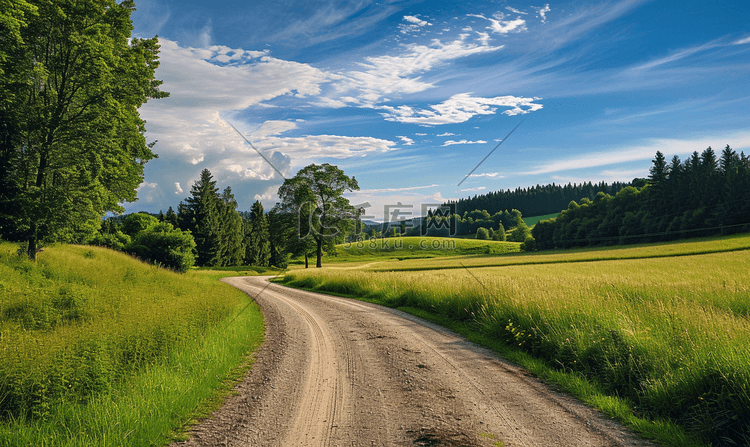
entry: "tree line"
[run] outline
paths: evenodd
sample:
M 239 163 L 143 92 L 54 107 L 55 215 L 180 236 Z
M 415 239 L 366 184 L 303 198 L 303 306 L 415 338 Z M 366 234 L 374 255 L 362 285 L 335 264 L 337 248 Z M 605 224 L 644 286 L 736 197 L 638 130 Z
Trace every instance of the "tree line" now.
M 573 200 L 579 200 L 584 197 L 592 199 L 600 192 L 613 195 L 625 187 L 630 186 L 643 186 L 642 179 L 636 179 L 628 183 L 614 182 L 610 184 L 603 182 L 598 183 L 586 182 L 580 184 L 570 183 L 566 185 L 558 185 L 554 183 L 547 185 L 538 185 L 527 188 L 517 188 L 513 190 L 501 190 L 490 192 L 472 197 L 446 202 L 445 205 L 454 205 L 458 214 L 474 210 L 485 210 L 491 214 L 514 209 L 521 211 L 524 216 L 538 216 L 555 213 L 566 208 L 569 202 Z
M 541 220 L 532 231 L 538 249 L 563 248 L 590 245 L 609 245 L 671 240 L 675 239 L 750 231 L 750 158 L 743 153 L 737 154 L 728 144 L 718 158 L 711 146 L 701 153 L 695 152 L 683 162 L 676 155 L 668 162 L 660 151 L 656 153 L 646 185 L 639 189 L 632 186 L 626 187 L 613 196 L 600 191 L 592 201 L 585 197 L 578 203 L 572 200 L 556 219 Z

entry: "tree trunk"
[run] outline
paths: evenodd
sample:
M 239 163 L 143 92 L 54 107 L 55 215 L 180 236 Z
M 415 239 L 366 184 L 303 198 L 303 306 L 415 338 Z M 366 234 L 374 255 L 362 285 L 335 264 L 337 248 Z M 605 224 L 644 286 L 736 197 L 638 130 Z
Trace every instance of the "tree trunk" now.
M 27 253 L 31 261 L 36 261 L 38 244 L 37 239 L 37 228 L 36 223 L 31 224 L 31 229 L 28 241 Z
M 322 236 L 321 238 L 317 238 L 317 259 L 316 268 L 321 268 L 322 266 L 322 241 L 323 243 Z
M 307 270 L 308 266 L 308 254 L 305 250 L 304 256 L 305 262 L 305 267 Z

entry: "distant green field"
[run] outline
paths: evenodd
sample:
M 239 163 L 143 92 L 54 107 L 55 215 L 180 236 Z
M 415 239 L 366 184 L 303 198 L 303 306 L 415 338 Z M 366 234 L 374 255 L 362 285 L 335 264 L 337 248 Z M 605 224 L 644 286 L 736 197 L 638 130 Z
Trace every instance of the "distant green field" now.
M 488 254 L 496 255 L 520 251 L 520 244 L 516 243 L 471 239 L 432 237 L 398 237 L 394 238 L 377 239 L 337 245 L 337 256 L 325 258 L 329 262 L 340 262 L 393 259 L 397 260 L 410 259 L 423 259 L 441 257 Z
M 529 367 L 663 445 L 750 445 L 750 234 L 671 243 L 552 252 L 394 260 L 372 261 L 354 268 L 330 268 L 290 271 L 283 280 L 290 285 L 352 296 L 441 318 L 450 324 L 469 325 L 482 343 L 499 343 L 532 358 L 511 354 Z
M 539 216 L 525 217 L 523 217 L 524 222 L 530 227 L 532 227 L 542 220 L 549 219 L 557 217 L 560 213 L 556 213 Z
M 214 279 L 222 272 L 189 273 L 182 275 L 142 263 L 124 254 L 97 247 L 57 246 L 45 248 L 36 264 L 16 255 L 17 245 L 0 241 L 0 446 L 131 446 L 160 445 L 169 441 L 173 429 L 180 426 L 193 416 L 201 403 L 213 397 L 225 379 L 247 369 L 247 355 L 262 342 L 264 330 L 262 316 L 258 307 L 250 304 L 245 294 Z

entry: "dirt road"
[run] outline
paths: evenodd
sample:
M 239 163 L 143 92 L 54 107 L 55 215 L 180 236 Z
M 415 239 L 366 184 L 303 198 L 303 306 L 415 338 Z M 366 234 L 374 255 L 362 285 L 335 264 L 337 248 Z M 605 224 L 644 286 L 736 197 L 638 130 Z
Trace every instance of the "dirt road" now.
M 254 297 L 261 306 L 267 321 L 266 341 L 251 372 L 224 407 L 194 429 L 191 440 L 181 445 L 280 446 L 545 446 L 649 446 L 595 411 L 549 389 L 512 364 L 446 330 L 402 312 L 348 299 L 290 289 L 268 283 L 266 278 L 242 277 L 223 280 Z

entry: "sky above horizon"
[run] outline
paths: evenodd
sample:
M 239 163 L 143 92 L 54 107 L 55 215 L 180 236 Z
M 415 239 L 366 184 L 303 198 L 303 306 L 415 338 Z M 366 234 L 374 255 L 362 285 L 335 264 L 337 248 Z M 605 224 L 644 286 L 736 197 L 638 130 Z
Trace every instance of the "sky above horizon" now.
M 737 1 L 704 1 L 640 0 L 564 2 L 364 0 L 344 2 L 313 0 L 252 1 L 136 0 L 133 37 L 159 37 L 161 48 L 158 76 L 171 97 L 146 103 L 139 111 L 147 123 L 147 139 L 159 157 L 147 163 L 137 202 L 124 204 L 126 212 L 167 210 L 186 198 L 202 169 L 209 168 L 221 190 L 230 185 L 242 211 L 259 199 L 268 211 L 277 201 L 276 191 L 286 178 L 312 163 L 332 163 L 357 179 L 361 191 L 345 194 L 352 204 L 370 203 L 367 215 L 381 221 L 385 205 L 410 204 L 418 215 L 422 205 L 536 184 L 627 181 L 646 176 L 657 149 L 669 159 L 711 147 L 719 154 L 726 145 L 750 154 L 750 8 Z M 234 125 L 270 163 L 266 162 L 229 124 Z M 514 127 L 516 131 L 482 162 Z M 474 173 L 458 185 L 482 161 Z

